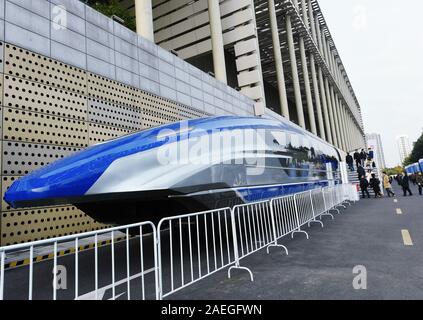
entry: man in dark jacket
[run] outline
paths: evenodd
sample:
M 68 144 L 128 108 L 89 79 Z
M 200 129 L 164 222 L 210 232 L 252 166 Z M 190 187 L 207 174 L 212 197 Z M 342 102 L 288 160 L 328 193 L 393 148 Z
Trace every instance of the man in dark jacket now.
M 365 170 L 361 164 L 358 164 L 357 172 L 358 174 L 358 179 L 361 179 L 362 176 L 366 176 L 366 174 Z
M 364 149 L 362 149 L 360 155 L 361 166 L 362 164 L 363 168 L 367 159 L 367 154 Z
M 353 156 L 354 159 L 356 163 L 357 168 L 361 163 L 360 154 L 358 151 L 357 151 L 356 150 Z
M 407 172 L 405 172 L 403 177 L 401 181 L 401 185 L 403 189 L 404 195 L 405 196 L 407 196 L 407 191 L 411 197 L 413 195 L 410 189 L 409 184 L 410 180 Z
M 373 190 L 374 190 L 375 194 L 375 198 L 382 197 L 382 195 L 380 187 L 380 181 L 377 177 L 376 179 L 376 175 L 373 173 L 371 176 L 370 183 L 369 183 Z
M 362 192 L 362 196 L 364 200 L 366 198 L 366 194 L 369 199 L 371 198 L 368 190 L 369 184 L 369 183 L 365 176 L 364 175 L 360 177 L 360 188 Z
M 350 171 L 354 171 L 354 167 L 353 166 L 354 160 L 352 156 L 348 153 L 346 157 L 346 162 L 350 170 Z

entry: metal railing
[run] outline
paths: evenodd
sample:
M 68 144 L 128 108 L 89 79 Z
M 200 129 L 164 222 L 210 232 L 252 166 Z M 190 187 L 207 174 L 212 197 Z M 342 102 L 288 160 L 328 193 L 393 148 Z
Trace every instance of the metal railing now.
M 162 299 L 228 267 L 228 278 L 234 269 L 241 269 L 247 271 L 252 282 L 254 278 L 251 269 L 240 265 L 241 260 L 267 247 L 268 255 L 271 247 L 277 247 L 288 255 L 288 250 L 284 245 L 278 244 L 279 240 L 290 234 L 304 233 L 309 240 L 309 235 L 303 228 L 317 222 L 323 227 L 322 217 L 326 215 L 334 219 L 332 212 L 339 213 L 352 202 L 358 201 L 356 186 L 348 184 L 343 184 L 308 191 L 269 200 L 240 205 L 234 207 L 165 218 L 160 221 L 157 228 L 150 222 L 146 222 L 92 232 L 0 248 L 0 300 L 14 298 L 14 294 L 6 297 L 5 292 L 12 292 L 28 299 L 102 299 L 108 297 L 113 300 L 121 297 L 129 299 Z M 73 294 L 58 294 L 58 266 L 64 266 L 72 273 Z M 50 278 L 40 273 L 37 263 L 37 251 L 39 247 L 50 253 L 52 259 L 48 262 L 53 271 L 53 288 Z M 6 271 L 11 280 L 7 282 L 5 266 L 9 255 L 20 250 L 25 254 L 29 262 L 27 266 Z M 68 255 L 59 255 L 64 246 L 71 249 Z M 83 243 L 89 242 L 92 246 L 90 250 L 82 250 Z M 42 289 L 44 294 L 34 295 L 34 289 Z M 47 284 L 40 284 L 40 278 L 47 278 Z M 24 294 L 22 285 L 28 287 Z M 20 279 L 15 284 L 12 279 Z M 46 294 L 50 289 L 52 294 Z M 18 282 L 20 287 L 16 288 Z
M 231 239 L 232 239 L 231 211 L 230 207 L 216 210 L 184 215 L 166 218 L 160 221 L 158 228 L 158 252 L 159 286 L 160 298 L 164 298 L 170 295 L 219 271 L 228 266 L 234 262 L 234 257 Z
M 158 289 L 158 279 L 156 235 L 156 226 L 149 221 L 125 226 L 43 240 L 0 248 L 0 300 L 5 299 L 5 286 L 12 299 L 23 299 L 23 287 L 17 288 L 13 281 L 6 282 L 5 275 L 5 265 L 9 254 L 18 252 L 20 257 L 25 257 L 27 265 L 7 271 L 12 279 L 18 278 L 20 283 L 28 287 L 26 296 L 28 300 L 39 299 L 45 300 L 50 298 L 56 301 L 59 297 L 59 291 L 67 293 L 60 298 L 80 300 L 91 299 L 95 300 L 102 299 L 110 291 L 110 300 L 116 300 L 116 287 L 125 287 L 127 300 L 131 299 L 133 292 L 137 298 L 144 300 L 148 298 L 159 298 Z M 51 259 L 42 263 L 48 264 L 48 268 L 39 270 L 35 267 L 39 257 L 35 257 L 38 248 L 42 248 L 42 255 L 48 255 Z M 65 272 L 67 276 L 70 270 L 72 274 L 73 290 L 61 290 L 65 284 L 66 289 L 70 289 L 66 279 L 61 279 L 61 272 Z M 82 258 L 84 262 L 83 267 L 88 263 L 94 265 L 80 273 Z M 46 274 L 46 270 L 52 270 L 53 276 L 53 283 Z M 85 250 L 83 243 L 90 243 L 90 250 Z M 67 255 L 63 254 L 65 248 L 69 252 Z M 46 294 L 51 290 L 51 295 Z

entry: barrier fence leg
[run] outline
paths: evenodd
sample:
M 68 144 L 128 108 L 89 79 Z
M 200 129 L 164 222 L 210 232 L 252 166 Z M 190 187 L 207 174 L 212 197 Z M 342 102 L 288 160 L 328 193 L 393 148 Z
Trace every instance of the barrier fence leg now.
M 323 229 L 324 227 L 324 225 L 322 221 L 316 220 L 316 218 L 314 206 L 312 195 L 312 191 L 309 192 L 311 205 L 313 216 L 313 220 L 308 223 L 308 226 L 310 229 L 311 223 L 316 223 L 320 224 Z
M 272 200 L 269 204 L 270 208 L 271 219 L 273 231 L 273 234 L 274 242 L 267 246 L 267 254 L 269 254 L 271 252 L 269 251 L 271 247 L 278 247 L 286 251 L 286 255 L 289 255 L 287 247 L 283 245 L 281 245 L 277 243 L 278 239 L 277 240 L 276 226 L 273 207 L 273 203 Z
M 155 266 L 155 280 L 156 296 L 156 300 L 162 300 L 161 279 L 161 262 L 158 256 L 159 256 L 158 252 L 160 252 L 160 241 L 159 239 L 157 230 L 155 226 L 153 224 L 153 238 L 155 243 L 154 244 L 154 253 L 153 251 Z M 143 237 L 141 233 L 139 237 Z
M 161 223 L 159 223 L 159 225 L 156 230 L 157 234 L 156 239 L 156 256 L 157 266 L 157 270 L 156 275 L 157 273 L 156 292 L 156 296 L 157 300 L 163 300 L 163 280 L 161 254 Z
M 322 189 L 323 201 L 324 201 L 325 211 L 320 217 L 322 218 L 323 216 L 327 216 L 331 217 L 332 220 L 334 220 L 334 216 L 329 212 L 330 210 L 329 206 L 328 206 L 326 198 L 324 189 Z
M 238 243 L 236 230 L 235 219 L 234 209 L 232 209 L 231 214 L 232 235 L 234 249 L 234 253 L 235 265 L 230 267 L 228 270 L 228 277 L 230 280 L 231 276 L 231 271 L 234 269 L 238 269 L 247 271 L 249 273 L 251 281 L 253 282 L 254 280 L 253 274 L 251 270 L 249 268 L 240 266 L 240 262 L 238 250 Z
M 291 238 L 294 238 L 295 233 L 304 233 L 306 236 L 308 240 L 309 238 L 308 232 L 301 230 L 301 225 L 300 225 L 298 209 L 297 200 L 296 195 L 294 195 L 294 204 L 296 216 L 297 224 L 297 229 L 291 232 Z

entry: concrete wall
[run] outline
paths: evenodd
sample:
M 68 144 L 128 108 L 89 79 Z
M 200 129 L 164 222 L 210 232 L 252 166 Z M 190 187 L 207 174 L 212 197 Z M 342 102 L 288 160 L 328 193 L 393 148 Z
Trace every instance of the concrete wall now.
M 152 93 L 211 114 L 223 114 L 254 115 L 254 102 L 244 95 L 220 82 L 160 47 L 140 37 L 135 33 L 77 0 L 0 0 L 0 39 L 18 46 L 77 67 Z

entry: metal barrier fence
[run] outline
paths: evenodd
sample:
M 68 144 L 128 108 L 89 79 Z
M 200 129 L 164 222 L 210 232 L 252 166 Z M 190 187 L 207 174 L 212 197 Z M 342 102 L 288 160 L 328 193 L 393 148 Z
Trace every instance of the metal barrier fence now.
M 158 224 L 158 248 L 159 290 L 160 298 L 164 298 L 230 265 L 234 262 L 234 256 L 232 244 L 231 208 L 225 208 L 216 210 L 165 218 Z
M 158 279 L 156 235 L 156 227 L 150 221 L 136 224 L 44 240 L 21 244 L 0 248 L 0 300 L 7 299 L 14 299 L 19 300 L 25 297 L 29 300 L 37 299 L 48 300 L 67 299 L 84 300 L 88 299 L 97 300 L 105 297 L 112 300 L 125 295 L 128 300 L 134 297 L 142 300 L 159 298 L 158 291 Z M 26 266 L 7 270 L 10 281 L 5 278 L 5 266 L 8 256 L 17 253 L 27 261 Z M 36 264 L 42 256 L 47 256 L 52 259 Z M 90 250 L 85 250 L 87 243 L 90 243 Z M 20 287 L 16 287 L 15 279 L 19 281 Z M 53 272 L 53 283 L 49 278 Z M 116 294 L 117 289 L 124 292 Z M 72 281 L 68 282 L 69 276 Z M 6 290 L 9 296 L 5 295 Z
M 28 278 L 25 296 L 29 299 L 101 299 L 105 298 L 116 299 L 121 297 L 129 299 L 162 299 L 219 271 L 228 268 L 228 278 L 234 269 L 241 269 L 248 272 L 252 282 L 254 279 L 252 271 L 240 264 L 241 260 L 265 248 L 269 254 L 271 247 L 281 248 L 288 256 L 288 249 L 277 242 L 289 234 L 304 233 L 309 240 L 309 234 L 301 228 L 315 222 L 323 226 L 322 217 L 327 215 L 334 219 L 332 212 L 341 213 L 340 209 L 358 200 L 356 187 L 348 184 L 327 187 L 263 201 L 210 211 L 177 216 L 162 219 L 156 229 L 153 223 L 147 222 L 59 238 L 0 248 L 0 300 L 14 298 L 13 294 L 6 297 L 4 293 L 14 291 L 22 300 L 24 287 L 15 288 L 13 279 L 19 279 L 21 285 L 23 278 Z M 5 265 L 8 255 L 21 249 L 28 254 L 28 268 L 17 268 L 6 272 L 12 279 L 8 282 L 5 275 Z M 58 266 L 65 266 L 72 275 L 72 294 L 58 294 Z M 51 254 L 50 269 L 38 268 L 36 253 L 39 246 Z M 72 247 L 68 255 L 60 256 L 60 262 L 58 253 L 65 242 L 68 248 L 71 241 Z M 53 287 L 47 274 L 37 274 L 37 270 L 53 270 Z M 86 242 L 94 244 L 90 250 L 82 251 L 81 246 Z M 44 289 L 43 294 L 34 296 L 34 288 Z M 43 278 L 47 285 L 40 282 L 39 278 Z M 51 289 L 51 295 L 45 293 Z M 106 246 L 102 243 L 106 238 Z

